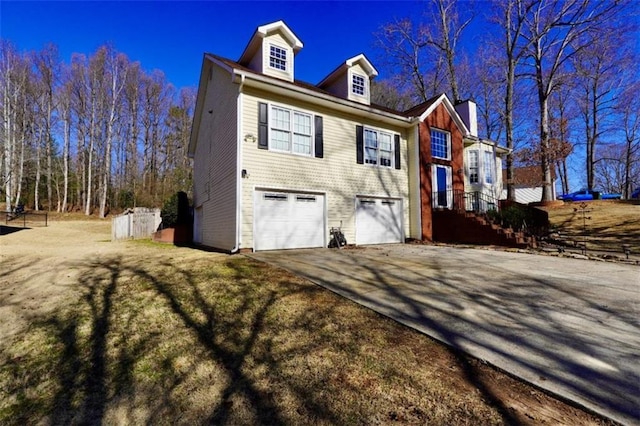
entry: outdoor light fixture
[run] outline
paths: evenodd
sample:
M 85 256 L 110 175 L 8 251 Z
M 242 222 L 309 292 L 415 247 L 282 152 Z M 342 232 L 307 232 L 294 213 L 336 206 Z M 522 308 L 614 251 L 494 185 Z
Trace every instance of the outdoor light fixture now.
M 246 142 L 248 142 L 255 143 L 257 139 L 256 138 L 253 134 L 249 133 L 244 136 L 245 143 Z
M 246 169 L 243 169 L 241 173 L 241 177 L 244 178 L 248 178 L 249 176 L 249 175 Z

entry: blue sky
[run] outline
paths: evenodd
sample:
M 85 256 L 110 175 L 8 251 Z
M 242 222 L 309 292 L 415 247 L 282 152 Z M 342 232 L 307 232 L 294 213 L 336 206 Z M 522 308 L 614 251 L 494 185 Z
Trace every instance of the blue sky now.
M 87 1 L 55 2 L 10 1 L 1 0 L 0 5 L 0 36 L 13 42 L 20 51 L 39 50 L 50 41 L 58 46 L 63 60 L 68 63 L 73 52 L 89 54 L 105 43 L 112 43 L 118 51 L 125 53 L 132 61 L 140 61 L 145 70 L 161 69 L 175 87 L 196 86 L 203 53 L 209 52 L 237 60 L 257 26 L 282 19 L 305 44 L 296 61 L 297 78 L 316 84 L 343 61 L 360 53 L 365 53 L 375 65 L 378 59 L 372 33 L 391 20 L 423 13 L 424 4 L 417 1 L 317 1 L 257 2 L 241 1 L 227 2 L 205 1 L 198 2 L 166 1 L 158 2 L 131 1 L 109 2 Z

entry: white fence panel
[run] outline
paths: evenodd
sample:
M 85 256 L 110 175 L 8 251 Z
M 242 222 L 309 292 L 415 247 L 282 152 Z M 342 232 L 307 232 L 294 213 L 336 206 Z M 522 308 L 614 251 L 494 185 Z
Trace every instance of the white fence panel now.
M 128 212 L 119 216 L 115 216 L 112 220 L 112 240 L 148 238 L 156 231 L 161 221 L 160 213 L 160 209 L 142 209 L 137 208 L 132 212 Z

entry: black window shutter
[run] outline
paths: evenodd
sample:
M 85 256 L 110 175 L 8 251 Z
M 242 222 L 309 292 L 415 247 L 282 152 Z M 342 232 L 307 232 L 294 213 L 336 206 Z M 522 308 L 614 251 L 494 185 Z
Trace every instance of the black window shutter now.
M 394 135 L 394 143 L 395 163 L 395 169 L 401 169 L 401 160 L 400 143 L 400 139 L 399 135 Z
M 356 139 L 357 157 L 356 155 L 357 160 L 357 164 L 363 164 L 364 162 L 364 143 L 363 126 L 357 125 L 356 128 Z
M 258 148 L 263 149 L 268 149 L 268 104 L 260 102 L 258 104 Z
M 323 116 L 314 116 L 315 126 L 315 158 L 323 158 Z

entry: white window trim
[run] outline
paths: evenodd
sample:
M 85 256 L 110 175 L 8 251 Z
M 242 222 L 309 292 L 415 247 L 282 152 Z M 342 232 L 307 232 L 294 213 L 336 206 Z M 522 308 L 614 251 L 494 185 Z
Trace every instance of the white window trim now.
M 432 206 L 438 208 L 442 208 L 451 209 L 453 205 L 453 192 L 452 167 L 447 165 L 435 164 L 431 168 L 432 180 L 432 188 L 436 189 L 431 191 L 437 198 L 437 193 L 442 191 L 446 191 L 446 205 L 439 205 L 438 202 L 439 200 L 435 197 L 432 201 Z M 445 169 L 446 176 L 445 189 L 437 188 L 437 168 L 441 168 Z
M 351 94 L 356 96 L 365 97 L 366 97 L 368 93 L 367 80 L 366 76 L 353 72 L 351 75 L 350 86 Z M 362 92 L 364 93 L 357 93 L 355 89 L 356 85 L 354 81 L 357 77 L 358 78 L 362 79 Z
M 385 130 L 378 129 L 370 127 L 363 126 L 363 158 L 362 156 L 364 165 L 372 167 L 386 168 L 391 169 L 395 168 L 395 133 Z M 365 135 L 367 131 L 371 131 L 380 134 L 384 134 L 389 135 L 391 140 L 390 143 L 391 147 L 390 151 L 390 166 L 380 165 L 380 143 L 378 138 L 378 145 L 376 148 L 377 157 L 376 160 L 376 164 L 368 163 L 366 161 L 366 139 Z
M 483 182 L 488 185 L 494 185 L 496 180 L 495 160 L 491 151 L 483 150 L 483 161 L 482 159 L 483 165 Z M 489 177 L 491 177 L 491 181 L 488 180 Z M 489 174 L 486 174 L 488 170 Z M 490 160 L 487 162 L 486 160 Z
M 269 42 L 267 46 L 266 53 L 266 59 L 267 65 L 271 70 L 283 73 L 289 74 L 291 67 L 291 53 L 290 49 L 284 46 L 271 42 Z M 271 47 L 279 49 L 285 52 L 286 57 L 284 61 L 285 69 L 283 70 L 279 68 L 275 67 L 271 65 Z
M 268 150 L 274 152 L 295 155 L 305 157 L 315 157 L 315 115 L 311 112 L 277 104 L 268 103 L 268 123 L 267 130 Z M 290 139 L 290 150 L 285 150 L 277 149 L 272 146 L 272 112 L 273 108 L 277 108 L 289 111 L 290 115 L 289 129 Z M 293 143 L 294 127 L 294 116 L 296 113 L 309 116 L 310 118 L 310 153 L 308 154 L 301 153 L 293 151 L 294 141 Z
M 480 184 L 480 157 L 478 149 L 470 149 L 468 152 L 468 162 L 469 168 L 468 166 L 469 173 L 468 178 L 470 184 Z M 472 163 L 471 158 L 472 153 L 476 153 L 476 163 L 475 167 L 472 167 Z M 471 178 L 473 173 L 471 172 L 475 169 L 476 179 L 474 183 Z
M 369 79 L 366 75 L 355 72 L 350 70 L 348 76 L 349 80 L 348 81 L 348 86 L 349 94 L 358 98 L 367 99 L 369 98 L 370 84 Z M 362 94 L 355 93 L 354 90 L 353 80 L 354 76 L 361 77 L 364 81 L 364 93 Z
M 441 157 L 434 155 L 433 150 L 433 141 L 434 140 L 430 140 L 431 147 L 431 154 L 432 158 L 433 158 L 451 161 L 451 144 L 452 146 L 451 139 L 451 133 L 445 130 L 433 127 L 431 128 L 430 129 L 430 139 L 431 139 L 431 131 L 435 130 L 445 134 L 446 135 L 447 145 L 447 157 Z

